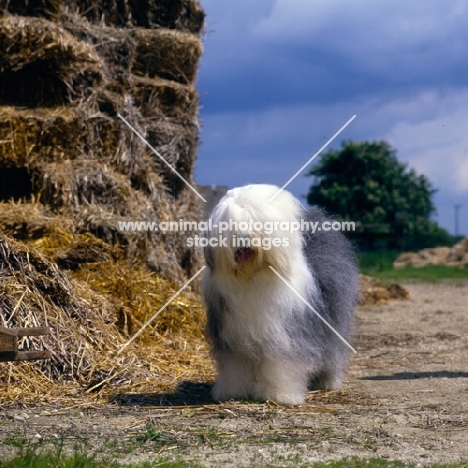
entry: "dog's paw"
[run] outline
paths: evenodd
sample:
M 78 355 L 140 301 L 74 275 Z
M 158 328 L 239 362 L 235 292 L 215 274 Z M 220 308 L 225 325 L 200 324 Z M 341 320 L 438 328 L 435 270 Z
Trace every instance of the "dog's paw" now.
M 296 405 L 301 404 L 305 402 L 305 391 L 301 388 L 297 388 L 292 387 L 288 388 L 282 387 L 269 387 L 265 385 L 257 384 L 254 390 L 254 398 L 263 401 L 271 400 L 279 404 Z
M 217 402 L 221 402 L 229 400 L 231 397 L 219 384 L 215 384 L 211 392 L 212 399 Z
M 273 401 L 279 404 L 292 405 L 297 405 L 305 403 L 305 395 L 301 394 L 295 394 L 285 393 L 279 392 L 279 393 L 272 395 L 267 399 Z
M 213 387 L 211 394 L 213 400 L 217 402 L 224 402 L 232 399 L 236 399 L 249 396 L 248 392 L 244 390 L 244 391 L 240 388 L 234 388 L 231 386 L 229 386 L 222 382 L 217 382 Z

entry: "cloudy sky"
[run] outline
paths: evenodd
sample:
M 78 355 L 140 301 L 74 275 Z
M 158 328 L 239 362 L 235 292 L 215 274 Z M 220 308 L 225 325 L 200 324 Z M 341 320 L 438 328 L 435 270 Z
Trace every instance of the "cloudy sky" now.
M 454 233 L 454 204 L 462 204 L 460 215 L 460 231 L 468 235 L 468 27 L 468 2 L 461 0 L 442 2 L 438 0 L 354 0 L 201 0 L 207 14 L 205 52 L 199 73 L 198 86 L 201 96 L 202 133 L 196 172 L 197 183 L 237 186 L 249 183 L 273 183 L 281 186 L 332 136 L 353 116 L 358 116 L 331 145 L 337 148 L 342 140 L 386 140 L 396 149 L 398 158 L 428 177 L 439 191 L 435 198 L 439 224 Z M 311 181 L 301 173 L 287 189 L 299 197 L 306 194 Z

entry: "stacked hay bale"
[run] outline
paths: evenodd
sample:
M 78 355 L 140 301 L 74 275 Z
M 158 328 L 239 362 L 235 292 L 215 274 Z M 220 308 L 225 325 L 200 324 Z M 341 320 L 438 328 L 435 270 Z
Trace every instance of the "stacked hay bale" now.
M 125 247 L 127 258 L 145 261 L 164 276 L 183 281 L 199 267 L 200 258 L 187 248 L 183 233 L 136 232 L 119 232 L 118 220 L 154 221 L 197 220 L 200 214 L 200 203 L 195 193 L 118 118 L 118 113 L 127 119 L 166 160 L 169 164 L 191 184 L 198 141 L 198 98 L 194 83 L 202 46 L 200 39 L 204 14 L 195 0 L 149 0 L 142 2 L 128 0 L 40 0 L 33 2 L 0 0 L 0 11 L 0 201 L 36 198 L 44 208 L 44 216 L 51 213 L 73 220 L 75 232 L 90 232 L 112 243 L 118 242 Z
M 415 267 L 422 267 L 428 265 L 442 265 L 462 267 L 468 267 L 468 237 L 463 239 L 452 247 L 440 247 L 424 249 L 418 252 L 407 252 L 400 254 L 394 262 L 395 268 L 403 268 L 408 266 Z
M 0 0 L 0 207 L 0 324 L 11 326 L 50 326 L 53 335 L 41 339 L 23 340 L 20 346 L 44 347 L 54 354 L 50 362 L 4 364 L 0 368 L 0 382 L 9 388 L 2 395 L 24 400 L 26 395 L 53 394 L 54 385 L 70 385 L 70 394 L 79 389 L 97 390 L 119 382 L 125 390 L 169 388 L 181 374 L 186 377 L 190 369 L 203 379 L 212 372 L 202 339 L 203 309 L 195 295 L 181 294 L 134 347 L 117 356 L 116 351 L 158 310 L 201 265 L 201 253 L 187 248 L 184 232 L 132 232 L 119 230 L 119 221 L 199 221 L 202 209 L 197 195 L 117 117 L 123 116 L 193 187 L 193 172 L 198 139 L 198 95 L 194 84 L 202 46 L 200 38 L 205 16 L 197 0 Z M 192 356 L 187 350 L 186 338 L 191 340 Z M 55 395 L 63 398 L 63 390 L 56 390 Z

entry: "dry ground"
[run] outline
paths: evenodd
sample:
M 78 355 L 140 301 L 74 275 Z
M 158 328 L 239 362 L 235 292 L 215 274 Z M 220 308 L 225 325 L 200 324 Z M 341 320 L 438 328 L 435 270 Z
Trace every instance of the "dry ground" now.
M 358 312 L 356 345 L 358 352 L 353 358 L 345 385 L 341 391 L 310 393 L 307 404 L 296 407 L 285 407 L 274 404 L 234 403 L 216 405 L 209 402 L 209 385 L 186 381 L 175 394 L 118 395 L 113 404 L 46 408 L 0 408 L 0 460 L 10 457 L 22 446 L 35 443 L 43 449 L 54 448 L 61 444 L 68 450 L 75 444 L 92 453 L 97 451 L 123 462 L 152 460 L 159 456 L 186 460 L 189 466 L 305 466 L 308 462 L 351 455 L 397 459 L 423 465 L 436 462 L 468 461 L 468 281 L 449 281 L 438 284 L 409 284 L 410 301 L 396 301 L 384 306 L 361 307 Z

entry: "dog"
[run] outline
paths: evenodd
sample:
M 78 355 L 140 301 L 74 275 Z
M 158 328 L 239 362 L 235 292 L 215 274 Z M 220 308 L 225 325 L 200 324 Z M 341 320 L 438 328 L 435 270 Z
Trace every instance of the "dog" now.
M 359 276 L 352 246 L 340 231 L 320 229 L 325 221 L 332 222 L 322 210 L 316 207 L 306 208 L 291 194 L 272 185 L 248 185 L 229 190 L 212 211 L 209 228 L 205 235 L 211 240 L 204 250 L 207 267 L 202 282 L 204 300 L 207 312 L 207 334 L 217 369 L 217 377 L 211 396 L 216 401 L 247 398 L 262 401 L 271 400 L 281 404 L 299 404 L 304 402 L 308 389 L 336 389 L 341 386 L 349 352 L 347 341 L 350 337 L 358 295 Z M 316 231 L 305 229 L 306 223 L 314 222 Z

